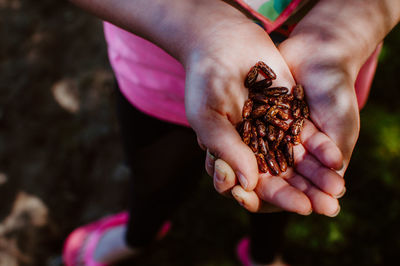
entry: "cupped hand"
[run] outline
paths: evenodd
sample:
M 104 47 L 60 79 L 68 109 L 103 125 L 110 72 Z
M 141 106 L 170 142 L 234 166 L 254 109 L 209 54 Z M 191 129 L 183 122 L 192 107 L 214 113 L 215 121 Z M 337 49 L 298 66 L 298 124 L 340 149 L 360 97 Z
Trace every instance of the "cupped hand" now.
M 264 61 L 277 73 L 278 79 L 274 81 L 274 86 L 283 86 L 291 88 L 294 84 L 293 78 L 284 60 L 264 30 L 246 18 L 237 18 L 230 20 L 220 21 L 208 34 L 201 37 L 184 64 L 186 69 L 186 83 L 185 102 L 188 121 L 197 134 L 200 144 L 209 151 L 206 161 L 207 172 L 214 177 L 216 190 L 223 194 L 229 194 L 231 189 L 234 196 L 246 209 L 256 212 L 274 211 L 278 208 L 302 214 L 309 214 L 312 210 L 327 215 L 335 215 L 339 208 L 336 196 L 342 193 L 344 186 L 343 178 L 330 168 L 340 168 L 342 161 L 340 152 L 331 140 L 317 129 L 311 122 L 307 122 L 301 136 L 304 145 L 297 145 L 295 151 L 295 170 L 291 169 L 281 176 L 272 176 L 268 174 L 259 174 L 255 156 L 248 146 L 244 144 L 234 126 L 241 120 L 242 106 L 249 93 L 243 83 L 249 69 L 258 61 Z M 212 157 L 218 158 L 215 164 Z
M 333 43 L 322 42 L 310 36 L 310 27 L 305 33 L 300 28 L 292 34 L 292 36 L 282 43 L 279 48 L 295 79 L 304 86 L 307 101 L 310 108 L 311 119 L 317 128 L 328 136 L 339 148 L 343 156 L 343 166 L 338 173 L 343 177 L 347 168 L 359 134 L 360 122 L 358 105 L 354 87 L 356 76 L 359 70 L 358 65 L 351 59 L 351 55 L 346 55 L 347 51 L 339 48 Z M 319 149 L 326 149 L 322 145 Z

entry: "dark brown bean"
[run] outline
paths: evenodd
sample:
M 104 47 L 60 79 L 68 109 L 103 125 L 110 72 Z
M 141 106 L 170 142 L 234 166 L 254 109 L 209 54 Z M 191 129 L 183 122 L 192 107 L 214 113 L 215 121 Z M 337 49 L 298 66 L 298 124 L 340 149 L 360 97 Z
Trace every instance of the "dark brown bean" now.
M 266 117 L 271 118 L 275 118 L 279 111 L 279 107 L 277 106 L 273 106 L 271 107 L 270 107 L 266 115 Z
M 284 103 L 291 103 L 293 101 L 294 97 L 292 94 L 288 94 L 280 96 L 279 97 L 280 101 Z
M 257 136 L 257 132 L 255 123 L 252 123 L 251 128 L 251 132 L 252 136 Z
M 309 109 L 307 104 L 303 101 L 301 105 L 301 109 L 302 115 L 305 119 L 308 119 L 309 117 Z
M 273 80 L 277 79 L 276 78 L 276 75 L 272 69 L 267 65 L 264 62 L 260 61 L 258 62 L 257 62 L 256 66 L 261 74 L 266 78 Z
M 268 79 L 264 79 L 259 81 L 258 81 L 254 83 L 254 85 L 250 88 L 253 90 L 254 90 L 258 91 L 263 90 L 271 86 L 272 84 L 272 80 Z
M 279 167 L 274 155 L 271 150 L 270 153 L 269 151 L 265 157 L 265 160 L 267 164 L 271 174 L 274 175 L 279 175 L 280 173 Z
M 304 99 L 304 90 L 302 85 L 300 84 L 295 84 L 297 85 L 293 86 L 292 91 L 294 98 L 295 98 L 300 101 Z
M 269 105 L 260 105 L 253 109 L 251 113 L 251 117 L 255 119 L 256 118 L 262 117 L 262 116 L 266 114 L 269 108 Z
M 284 141 L 288 142 L 291 142 L 292 138 L 292 136 L 288 134 L 287 133 L 284 137 L 283 141 L 286 142 Z
M 278 162 L 280 169 L 281 172 L 286 172 L 287 168 L 287 163 L 284 155 L 282 151 L 278 149 L 275 152 L 276 161 Z
M 283 130 L 278 130 L 277 134 L 276 135 L 276 139 L 273 144 L 274 148 L 277 149 L 283 139 L 284 139 L 285 133 Z
M 250 147 L 254 153 L 257 153 L 258 151 L 258 139 L 257 135 L 256 128 L 255 126 L 252 126 L 251 130 L 251 134 Z
M 290 131 L 291 129 L 291 134 L 294 136 L 299 135 L 303 127 L 304 123 L 304 118 L 300 118 L 296 119 L 292 124 L 291 127 Z
M 273 142 L 276 140 L 276 130 L 274 126 L 272 125 L 268 125 L 268 130 L 267 137 L 268 141 L 272 143 Z
M 286 103 L 282 102 L 278 102 L 277 105 L 280 109 L 287 110 L 291 109 L 290 108 L 290 105 Z
M 257 137 L 253 137 L 253 136 L 251 137 L 250 146 L 251 150 L 255 153 L 259 152 L 258 151 L 258 141 Z
M 253 101 L 251 99 L 247 99 L 244 104 L 242 112 L 242 117 L 244 118 L 248 118 L 250 116 L 252 108 L 253 108 Z
M 289 128 L 289 124 L 288 124 L 281 120 L 275 117 L 269 117 L 267 112 L 267 115 L 264 117 L 266 121 L 270 123 L 276 127 L 277 127 L 283 130 L 283 131 L 287 131 Z
M 292 143 L 295 145 L 297 145 L 301 143 L 300 135 L 296 135 L 292 137 Z
M 284 87 L 270 87 L 264 90 L 263 89 L 263 93 L 268 96 L 275 96 L 275 97 L 283 95 L 287 93 L 288 92 L 288 88 Z
M 244 143 L 248 145 L 250 143 L 251 133 L 251 125 L 250 121 L 246 119 L 243 124 L 242 138 Z
M 275 105 L 280 108 L 283 109 L 290 109 L 290 104 L 284 101 L 283 102 L 281 97 L 270 97 L 268 101 L 269 104 L 273 106 L 275 106 Z
M 253 66 L 248 73 L 246 77 L 245 82 L 244 84 L 246 88 L 251 88 L 253 86 L 257 79 L 258 75 L 258 68 L 255 66 Z
M 268 147 L 268 143 L 267 143 L 260 137 L 259 139 L 258 137 L 258 142 L 259 148 L 258 146 L 260 153 L 262 153 L 264 155 L 266 155 L 267 154 L 269 149 Z
M 265 124 L 259 120 L 256 120 L 257 133 L 259 137 L 265 137 L 267 134 L 267 132 Z
M 288 166 L 291 167 L 294 165 L 293 147 L 293 144 L 285 139 L 281 145 L 284 156 L 285 154 L 286 161 Z
M 268 171 L 268 167 L 263 154 L 258 153 L 256 154 L 255 154 L 259 170 L 263 173 L 267 173 Z
M 252 100 L 256 102 L 257 102 L 265 104 L 269 104 L 269 100 L 267 96 L 263 94 L 259 93 L 255 93 L 250 95 Z
M 296 119 L 300 117 L 301 117 L 301 110 L 300 101 L 299 101 L 295 99 L 292 103 L 292 117 Z
M 289 119 L 289 113 L 287 109 L 286 110 L 284 109 L 279 108 L 279 110 L 277 114 L 277 117 L 285 121 Z

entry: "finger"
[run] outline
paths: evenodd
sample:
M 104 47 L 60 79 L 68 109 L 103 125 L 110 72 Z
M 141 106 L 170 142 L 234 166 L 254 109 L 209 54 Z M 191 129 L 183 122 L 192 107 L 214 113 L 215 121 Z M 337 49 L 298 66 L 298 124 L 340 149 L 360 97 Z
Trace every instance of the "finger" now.
M 237 184 L 235 174 L 232 169 L 227 163 L 220 159 L 215 160 L 214 175 L 214 186 L 217 192 L 225 196 L 227 196 L 231 197 L 231 193 L 230 192 L 232 188 Z
M 323 164 L 328 167 L 333 169 L 340 170 L 343 166 L 343 158 L 342 154 L 340 150 L 337 146 L 330 138 L 315 127 L 313 123 L 308 120 L 305 120 L 305 124 L 300 136 L 303 144 L 307 150 L 309 152 L 313 155 Z
M 342 194 L 345 187 L 345 183 L 344 178 L 335 171 L 324 166 L 316 159 L 311 154 L 306 151 L 302 145 L 297 145 L 294 147 L 295 167 L 296 172 L 306 178 L 311 182 L 317 187 L 323 191 L 333 196 L 337 197 Z
M 306 195 L 301 191 L 291 185 L 285 180 L 279 176 L 270 176 L 266 174 L 262 174 L 260 178 L 259 182 L 256 188 L 255 192 L 259 197 L 262 200 L 288 211 L 293 212 L 304 215 L 309 215 L 312 211 L 312 206 L 310 201 Z
M 318 189 L 305 179 L 301 176 L 297 174 L 287 179 L 288 183 L 295 187 L 306 194 L 311 202 L 313 211 L 319 214 L 322 214 L 327 216 L 332 217 L 336 216 L 340 211 L 340 207 L 337 199 L 325 193 Z
M 206 171 L 209 176 L 213 177 L 214 173 L 214 165 L 216 160 L 215 156 L 214 156 L 210 153 L 208 149 L 207 148 L 205 163 L 205 167 Z
M 258 168 L 254 154 L 246 144 L 242 142 L 241 138 L 229 120 L 217 112 L 211 111 L 210 112 L 207 117 L 203 117 L 199 120 L 204 122 L 202 123 L 198 122 L 196 130 L 202 142 L 210 151 L 213 154 L 218 158 L 220 158 L 230 165 L 243 188 L 248 191 L 252 191 L 256 186 L 258 179 Z
M 232 195 L 236 200 L 239 204 L 249 211 L 252 212 L 266 213 L 277 212 L 282 211 L 282 209 L 278 207 L 268 203 L 261 200 L 254 191 L 249 191 L 251 192 L 246 191 L 240 186 L 235 186 L 232 190 Z
M 197 136 L 197 141 L 200 148 L 205 151 L 207 149 L 206 146 L 203 145 L 203 144 Z

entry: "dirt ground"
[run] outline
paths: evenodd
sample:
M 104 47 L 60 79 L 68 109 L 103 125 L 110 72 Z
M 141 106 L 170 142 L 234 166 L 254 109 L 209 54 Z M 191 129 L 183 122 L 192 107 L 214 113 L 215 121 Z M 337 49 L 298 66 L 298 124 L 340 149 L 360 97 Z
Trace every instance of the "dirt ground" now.
M 64 1 L 42 1 L 6 0 L 0 2 L 0 32 L 2 37 L 0 43 L 0 87 L 0 181 L 0 221 L 0 265 L 11 265 L 23 264 L 30 265 L 58 265 L 63 238 L 77 225 L 89 221 L 106 213 L 121 210 L 125 205 L 127 171 L 123 164 L 113 109 L 113 77 L 107 62 L 105 46 L 100 22 L 72 7 Z
M 124 210 L 127 206 L 129 171 L 124 165 L 117 124 L 114 112 L 114 78 L 108 63 L 101 22 L 64 1 L 43 0 L 39 2 L 24 0 L 0 0 L 0 101 L 0 222 L 0 265 L 61 265 L 61 251 L 63 242 L 68 233 L 76 227 L 107 214 Z M 162 260 L 171 265 L 189 265 L 179 258 L 180 262 L 176 262 L 182 250 L 179 244 L 170 248 L 167 255 L 162 251 L 154 258 L 145 254 L 139 264 L 159 265 Z M 189 203 L 186 209 L 198 208 L 202 204 L 201 199 L 196 203 Z M 187 244 L 196 252 L 193 246 L 201 242 L 201 237 Z M 187 254 L 188 261 L 201 255 Z M 210 192 L 210 198 L 218 196 Z
M 0 234 L 0 265 L 62 265 L 61 256 L 62 244 L 68 233 L 76 227 L 105 215 L 123 210 L 127 207 L 129 171 L 124 165 L 114 110 L 113 75 L 108 63 L 101 22 L 64 1 L 44 0 L 39 1 L 19 0 L 0 0 Z M 288 260 L 295 257 L 295 265 L 384 265 L 392 259 L 399 259 L 400 237 L 397 226 L 400 219 L 400 165 L 400 109 L 398 105 L 400 90 L 396 78 L 400 73 L 400 31 L 398 26 L 385 45 L 370 102 L 362 113 L 362 133 L 348 175 L 348 196 L 343 199 L 342 212 L 335 220 L 314 215 L 306 219 L 295 217 L 288 229 Z M 237 241 L 246 233 L 248 223 L 244 212 L 235 203 L 216 194 L 209 179 L 204 178 L 198 191 L 174 218 L 174 227 L 166 240 L 134 261 L 127 261 L 124 265 L 239 265 L 234 253 Z

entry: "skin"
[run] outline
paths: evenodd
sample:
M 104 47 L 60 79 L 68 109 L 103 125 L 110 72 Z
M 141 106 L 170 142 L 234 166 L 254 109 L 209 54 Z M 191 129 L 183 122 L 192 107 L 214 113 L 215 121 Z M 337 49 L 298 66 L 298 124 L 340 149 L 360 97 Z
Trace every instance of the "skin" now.
M 338 0 L 336 1 L 320 1 L 299 23 L 289 38 L 280 45 L 279 49 L 290 69 L 295 79 L 305 87 L 307 100 L 310 106 L 312 120 L 315 126 L 327 135 L 340 149 L 343 155 L 343 168 L 336 172 L 343 177 L 350 160 L 351 155 L 358 137 L 360 127 L 358 106 L 354 88 L 354 84 L 358 73 L 363 64 L 391 29 L 400 21 L 400 1 L 346 1 Z M 234 197 L 249 210 L 254 211 L 261 209 L 268 211 L 268 205 L 263 203 L 259 193 L 247 192 L 235 185 L 234 177 L 230 176 L 225 182 L 217 184 L 216 189 L 222 193 L 231 190 Z M 319 150 L 327 149 L 322 145 L 316 148 L 316 142 L 311 143 L 308 139 L 310 131 L 306 130 L 302 132 L 302 141 L 306 148 Z M 295 170 L 307 176 L 306 169 L 298 164 Z M 331 186 L 336 184 L 320 184 L 319 187 Z M 297 158 L 300 150 L 296 146 L 295 154 Z M 344 194 L 345 190 L 335 196 L 340 197 Z
M 252 152 L 242 141 L 234 127 L 241 119 L 241 110 L 244 102 L 247 97 L 247 90 L 243 85 L 244 78 L 251 66 L 259 60 L 266 61 L 277 73 L 278 78 L 275 83 L 278 86 L 292 87 L 294 82 L 286 66 L 272 42 L 261 28 L 246 19 L 241 23 L 236 23 L 231 26 L 225 26 L 223 31 L 219 31 L 211 43 L 203 46 L 199 56 L 195 54 L 187 72 L 187 86 L 186 90 L 187 116 L 200 141 L 215 157 L 220 158 L 230 165 L 234 174 L 238 178 L 243 190 L 252 191 L 251 177 L 256 176 L 255 190 L 262 200 L 284 209 L 302 214 L 309 214 L 313 206 L 318 213 L 334 214 L 338 208 L 337 200 L 328 193 L 339 194 L 343 189 L 343 179 L 336 173 L 319 162 L 318 157 L 332 167 L 341 168 L 341 156 L 339 151 L 330 139 L 319 131 L 311 122 L 306 124 L 306 129 L 311 131 L 307 143 L 320 142 L 315 146 L 327 145 L 326 156 L 318 149 L 311 150 L 303 148 L 303 153 L 296 160 L 300 166 L 306 164 L 311 166 L 309 176 L 291 170 L 279 177 L 273 177 L 268 174 L 259 174 L 256 161 Z M 324 187 L 324 191 L 313 182 L 311 172 L 321 172 L 321 178 L 332 185 Z M 246 176 L 250 182 L 246 185 L 240 179 L 240 174 Z M 230 49 L 226 49 L 226 44 L 230 41 Z M 316 161 L 312 166 L 309 161 Z
M 161 47 L 181 62 L 186 70 L 186 83 L 185 102 L 188 121 L 197 134 L 199 141 L 216 156 L 226 162 L 233 170 L 242 187 L 245 191 L 258 193 L 262 201 L 268 202 L 283 209 L 302 214 L 309 214 L 314 207 L 316 212 L 329 215 L 336 212 L 339 207 L 337 200 L 332 196 L 341 193 L 344 187 L 343 178 L 330 168 L 340 168 L 342 164 L 341 153 L 334 143 L 311 123 L 307 127 L 314 134 L 310 134 L 307 143 L 315 143 L 316 148 L 324 144 L 326 149 L 312 149 L 303 147 L 301 156 L 297 160 L 300 165 L 313 161 L 312 170 L 308 173 L 288 172 L 283 176 L 270 178 L 266 175 L 259 175 L 255 158 L 249 148 L 243 144 L 234 126 L 241 118 L 241 109 L 247 96 L 247 90 L 243 85 L 243 80 L 251 66 L 261 59 L 274 69 L 278 76 L 274 85 L 292 87 L 294 80 L 287 65 L 278 50 L 265 32 L 234 7 L 222 1 L 208 0 L 178 0 L 165 2 L 160 0 L 113 1 L 107 0 L 72 0 L 77 4 L 100 17 L 147 39 Z M 318 172 L 326 186 L 319 187 L 310 172 Z
M 281 44 L 280 51 L 296 79 L 307 87 L 307 97 L 316 103 L 312 107 L 312 119 L 318 127 L 329 136 L 339 146 L 344 156 L 344 169 L 339 173 L 343 174 L 347 167 L 358 136 L 359 128 L 359 115 L 354 87 L 355 82 L 360 69 L 364 63 L 391 29 L 399 22 L 400 14 L 400 1 L 390 0 L 378 1 L 374 0 L 364 1 L 346 1 L 342 0 L 330 1 L 319 2 L 309 14 L 303 19 L 287 41 Z M 295 53 L 302 51 L 300 55 Z M 322 114 L 327 112 L 331 115 Z M 318 24 L 317 21 L 324 21 Z
M 199 145 L 207 151 L 205 167 L 208 173 L 213 176 L 215 189 L 223 195 L 231 195 L 245 208 L 253 212 L 269 212 L 283 209 L 305 215 L 312 211 L 329 216 L 336 216 L 340 209 L 337 199 L 345 193 L 343 176 L 351 157 L 359 131 L 359 118 L 354 88 L 354 82 L 361 65 L 391 29 L 400 21 L 400 2 L 396 0 L 321 0 L 300 22 L 288 40 L 282 43 L 278 50 L 263 30 L 227 1 L 207 0 L 177 0 L 173 1 L 153 0 L 70 0 L 75 4 L 105 20 L 109 21 L 158 45 L 181 62 L 186 70 L 187 76 L 185 101 L 188 120 L 198 136 Z M 242 143 L 234 127 L 241 117 L 241 109 L 247 96 L 247 91 L 243 85 L 243 80 L 251 66 L 261 59 L 274 69 L 278 77 L 274 85 L 290 87 L 297 81 L 305 86 L 307 100 L 311 110 L 311 120 L 306 122 L 301 137 L 302 144 L 295 147 L 295 169 L 289 169 L 283 176 L 273 177 L 267 174 L 259 175 L 255 159 L 250 149 Z M 104 244 L 109 253 L 115 253 L 117 245 L 111 242 L 100 241 L 99 245 Z M 119 250 L 121 254 L 130 254 L 132 250 L 123 244 Z M 119 244 L 123 235 L 110 230 Z M 98 261 L 104 261 L 104 254 L 97 254 Z M 119 259 L 114 257 L 110 263 Z

